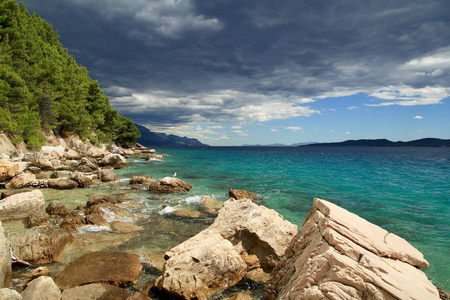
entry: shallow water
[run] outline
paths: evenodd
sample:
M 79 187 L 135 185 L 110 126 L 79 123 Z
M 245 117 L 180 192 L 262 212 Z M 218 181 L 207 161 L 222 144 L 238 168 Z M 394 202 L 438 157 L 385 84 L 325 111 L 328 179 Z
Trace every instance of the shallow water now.
M 148 282 L 153 282 L 159 274 L 154 266 L 161 266 L 164 252 L 206 228 L 213 220 L 205 219 L 196 221 L 171 218 L 165 212 L 175 207 L 197 208 L 202 196 L 211 196 L 221 201 L 228 200 L 228 188 L 246 189 L 258 193 L 267 207 L 274 209 L 290 221 L 300 226 L 311 208 L 313 198 L 318 197 L 331 201 L 404 238 L 420 250 L 431 265 L 425 272 L 435 285 L 450 291 L 450 243 L 448 237 L 450 230 L 449 214 L 450 202 L 450 149 L 445 148 L 215 148 L 159 149 L 165 160 L 148 162 L 141 160 L 130 159 L 130 168 L 116 170 L 122 180 L 118 183 L 104 184 L 86 189 L 63 191 L 49 189 L 43 190 L 46 201 L 59 200 L 72 210 L 80 204 L 85 205 L 90 194 L 97 193 L 111 194 L 126 201 L 120 205 L 134 213 L 133 222 L 145 229 L 137 233 L 91 232 L 77 235 L 77 247 L 69 248 L 61 257 L 58 263 L 53 263 L 49 267 L 54 276 L 69 262 L 87 252 L 100 250 L 125 251 L 139 255 L 144 265 L 144 271 L 135 287 L 141 288 Z M 177 177 L 192 184 L 193 188 L 189 193 L 172 195 L 152 194 L 147 191 L 131 189 L 128 182 L 132 175 L 149 175 L 155 178 L 170 176 L 177 171 Z M 255 300 L 261 297 L 261 287 L 244 281 L 237 289 L 252 289 Z M 24 227 L 20 222 L 4 224 L 9 233 Z

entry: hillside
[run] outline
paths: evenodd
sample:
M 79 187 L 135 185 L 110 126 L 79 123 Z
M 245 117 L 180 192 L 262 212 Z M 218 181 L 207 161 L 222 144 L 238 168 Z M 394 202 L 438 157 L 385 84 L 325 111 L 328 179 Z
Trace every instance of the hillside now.
M 400 141 L 395 142 L 385 139 L 371 139 L 349 140 L 341 142 L 327 143 L 318 143 L 300 146 L 301 147 L 316 147 L 320 146 L 333 147 L 450 147 L 450 139 L 425 138 L 423 139 L 415 140 L 406 142 Z
M 178 147 L 183 146 L 195 147 L 202 146 L 209 146 L 202 143 L 196 139 L 192 138 L 185 137 L 181 137 L 176 135 L 168 135 L 164 133 L 158 133 L 150 131 L 149 129 L 141 125 L 135 124 L 139 131 L 141 136 L 138 140 L 139 143 L 147 147 L 160 146 Z
M 0 6 L 0 130 L 13 137 L 13 142 L 18 143 L 24 141 L 29 148 L 38 148 L 46 142 L 43 132 L 53 131 L 64 136 L 77 133 L 83 140 L 89 138 L 92 142 L 115 143 L 119 144 L 135 142 L 139 135 L 138 131 L 131 120 L 122 116 L 115 110 L 111 108 L 108 97 L 104 94 L 98 82 L 90 78 L 88 70 L 84 67 L 78 65 L 74 58 L 68 54 L 68 50 L 61 45 L 57 34 L 50 24 L 36 14 L 30 15 L 23 3 L 18 4 L 13 0 L 1 0 Z

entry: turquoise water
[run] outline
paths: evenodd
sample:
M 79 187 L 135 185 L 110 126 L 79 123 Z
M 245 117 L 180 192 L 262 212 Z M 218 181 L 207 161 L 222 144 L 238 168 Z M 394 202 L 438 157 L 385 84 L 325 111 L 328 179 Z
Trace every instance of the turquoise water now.
M 158 205 L 165 203 L 172 205 L 188 205 L 200 196 L 207 195 L 223 201 L 228 198 L 228 188 L 246 189 L 259 194 L 267 207 L 274 209 L 290 221 L 300 226 L 311 208 L 313 198 L 318 197 L 331 201 L 386 229 L 406 239 L 423 253 L 431 266 L 425 271 L 434 284 L 450 291 L 450 223 L 449 219 L 450 199 L 450 148 L 276 148 L 210 147 L 212 148 L 158 149 L 158 152 L 164 154 L 164 161 L 148 163 L 132 159 L 130 168 L 119 171 L 119 175 L 125 179 L 137 174 L 149 175 L 158 178 L 170 176 L 177 171 L 177 177 L 194 185 L 191 192 L 186 195 L 166 196 L 158 199 Z

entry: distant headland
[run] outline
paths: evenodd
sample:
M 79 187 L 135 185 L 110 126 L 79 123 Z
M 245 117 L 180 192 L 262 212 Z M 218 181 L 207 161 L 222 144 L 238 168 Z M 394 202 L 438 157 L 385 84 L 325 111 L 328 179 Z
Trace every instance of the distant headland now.
M 450 139 L 426 138 L 415 140 L 405 142 L 401 141 L 394 142 L 386 139 L 367 139 L 351 140 L 347 140 L 342 142 L 322 143 L 316 143 L 305 145 L 301 145 L 298 147 L 363 147 L 450 147 Z

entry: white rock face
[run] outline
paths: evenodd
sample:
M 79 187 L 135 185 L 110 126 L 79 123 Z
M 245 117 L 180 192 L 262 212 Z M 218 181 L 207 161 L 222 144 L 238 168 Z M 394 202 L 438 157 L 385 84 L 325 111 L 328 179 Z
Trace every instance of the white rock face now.
M 19 164 L 0 159 L 0 181 L 4 181 L 12 178 L 18 174 L 20 170 L 19 165 Z
M 45 204 L 44 197 L 43 193 L 39 190 L 33 190 L 33 191 L 22 193 L 12 195 L 3 199 L 0 203 L 0 220 L 6 220 L 23 219 L 27 217 L 33 211 L 41 211 L 45 212 Z
M 266 298 L 271 299 L 439 299 L 438 291 L 419 268 L 427 267 L 428 263 L 420 252 L 403 239 L 375 225 L 344 209 L 324 200 L 314 199 L 313 208 L 306 219 L 301 230 L 296 236 L 286 251 L 286 254 L 272 273 L 266 288 Z

